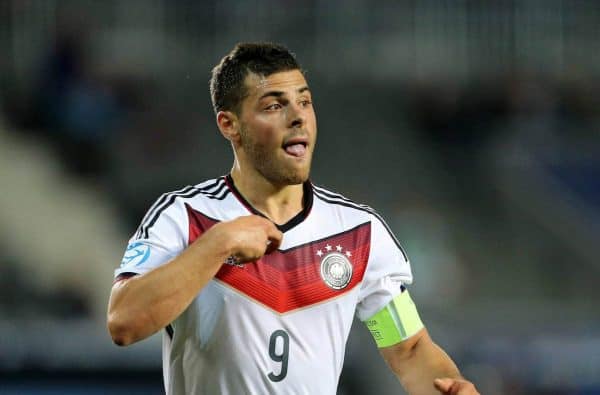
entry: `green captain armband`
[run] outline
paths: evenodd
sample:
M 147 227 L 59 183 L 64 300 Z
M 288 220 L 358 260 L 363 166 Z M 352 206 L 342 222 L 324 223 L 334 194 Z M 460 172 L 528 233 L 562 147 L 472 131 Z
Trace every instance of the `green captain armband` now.
M 371 333 L 377 344 L 378 348 L 387 347 L 398 343 L 412 336 L 424 327 L 417 311 L 416 307 L 407 290 L 406 290 L 394 298 L 391 302 L 378 312 L 364 322 Z

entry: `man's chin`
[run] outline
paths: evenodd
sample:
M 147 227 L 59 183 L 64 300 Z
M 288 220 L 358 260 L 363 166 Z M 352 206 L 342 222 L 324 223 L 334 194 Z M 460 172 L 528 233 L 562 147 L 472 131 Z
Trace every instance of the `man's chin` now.
M 281 178 L 280 183 L 284 185 L 295 185 L 302 184 L 308 180 L 309 178 L 309 172 L 297 172 L 299 173 L 285 175 Z
M 302 184 L 308 180 L 308 177 L 295 177 L 293 178 L 289 178 L 284 181 L 283 184 L 288 185 L 297 185 Z
M 293 184 L 302 184 L 306 182 L 309 178 L 310 172 L 309 170 L 305 170 L 300 172 L 299 172 L 294 176 L 293 181 L 294 181 Z
M 259 168 L 257 167 L 258 170 L 266 180 L 270 181 L 273 185 L 277 185 L 281 187 L 302 184 L 309 179 L 310 167 L 305 164 L 302 166 L 294 165 L 296 166 L 290 166 L 286 163 L 281 163 L 276 167 L 274 163 L 269 166 Z

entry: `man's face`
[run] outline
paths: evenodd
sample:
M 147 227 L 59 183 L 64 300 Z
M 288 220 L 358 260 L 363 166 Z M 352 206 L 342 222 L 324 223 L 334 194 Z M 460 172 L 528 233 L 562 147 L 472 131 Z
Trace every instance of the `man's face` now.
M 241 166 L 251 166 L 266 179 L 277 185 L 299 184 L 307 180 L 309 175 L 312 156 L 316 140 L 317 129 L 311 94 L 303 74 L 298 69 L 275 73 L 266 77 L 250 73 L 245 80 L 248 95 L 243 100 L 240 111 L 240 129 L 241 143 L 237 153 Z

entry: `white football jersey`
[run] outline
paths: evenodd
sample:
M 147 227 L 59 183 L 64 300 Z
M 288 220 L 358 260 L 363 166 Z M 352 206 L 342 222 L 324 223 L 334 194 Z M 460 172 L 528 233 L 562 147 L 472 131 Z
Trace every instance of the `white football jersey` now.
M 369 318 L 391 301 L 412 278 L 409 262 L 403 250 L 379 215 L 367 206 L 357 204 L 341 196 L 307 182 L 304 186 L 304 210 L 286 224 L 279 226 L 284 235 L 279 249 L 255 262 L 239 266 L 224 264 L 218 273 L 199 293 L 190 305 L 166 330 L 163 336 L 163 368 L 165 387 L 167 395 L 214 394 L 238 395 L 247 394 L 335 394 L 343 363 L 346 342 L 355 313 L 361 321 Z M 136 233 L 130 240 L 121 265 L 114 276 L 145 273 L 174 258 L 215 223 L 257 213 L 236 189 L 229 175 L 162 195 L 148 211 Z

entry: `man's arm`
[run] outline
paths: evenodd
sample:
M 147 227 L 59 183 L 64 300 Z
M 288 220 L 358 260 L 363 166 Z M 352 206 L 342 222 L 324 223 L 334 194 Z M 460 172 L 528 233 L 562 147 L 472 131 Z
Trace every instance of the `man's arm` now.
M 233 255 L 241 262 L 255 261 L 267 252 L 277 248 L 281 242 L 282 234 L 273 223 L 262 217 L 254 215 L 239 218 L 235 220 L 217 224 L 212 227 L 173 260 L 147 273 L 116 281 L 112 288 L 107 312 L 107 326 L 113 340 L 117 345 L 128 345 L 148 337 L 172 322 L 185 310 L 201 290 L 218 271 L 225 260 Z
M 392 346 L 380 348 L 380 352 L 388 365 L 396 375 L 407 392 L 412 395 L 446 394 L 451 395 L 479 395 L 474 385 L 462 377 L 457 367 L 448 355 L 437 345 L 431 339 L 426 329 L 423 328 L 409 338 Z

